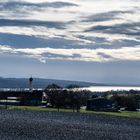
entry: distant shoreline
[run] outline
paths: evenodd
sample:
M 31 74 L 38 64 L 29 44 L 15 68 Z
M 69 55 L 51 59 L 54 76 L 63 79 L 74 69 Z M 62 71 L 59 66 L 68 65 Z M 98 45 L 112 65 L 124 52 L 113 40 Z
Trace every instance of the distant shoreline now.
M 81 87 L 78 89 L 84 90 L 88 90 L 92 92 L 99 92 L 114 91 L 118 91 L 116 90 L 120 91 L 124 91 L 122 90 L 126 91 L 133 90 L 140 91 L 140 86 L 89 86 L 87 87 Z M 30 89 L 28 88 L 0 88 L 0 91 L 27 91 Z M 34 88 L 34 90 L 44 90 L 44 88 Z

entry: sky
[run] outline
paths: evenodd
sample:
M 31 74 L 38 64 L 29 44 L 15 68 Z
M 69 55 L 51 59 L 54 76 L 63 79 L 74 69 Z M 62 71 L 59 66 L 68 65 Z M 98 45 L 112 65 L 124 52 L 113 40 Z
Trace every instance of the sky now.
M 110 84 L 125 84 L 140 85 L 140 0 L 0 0 L 0 77 L 30 77 L 30 76 L 42 78 L 71 80 Z

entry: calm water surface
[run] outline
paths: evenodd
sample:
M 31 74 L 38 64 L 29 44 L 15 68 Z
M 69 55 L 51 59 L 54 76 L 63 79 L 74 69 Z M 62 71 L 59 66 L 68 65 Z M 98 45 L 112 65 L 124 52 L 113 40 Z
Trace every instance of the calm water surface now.
M 134 90 L 139 90 L 140 92 L 140 85 L 139 87 L 137 86 L 92 86 L 88 87 L 81 88 L 81 89 L 85 90 L 89 90 L 93 92 L 101 92 L 115 90 L 113 91 L 120 90 L 127 90 L 125 91 Z M 30 90 L 26 88 L 25 89 L 13 88 L 14 89 L 4 88 L 0 88 L 0 91 L 26 91 Z M 41 89 L 35 89 L 38 90 L 44 90 L 40 88 Z
M 133 90 L 140 90 L 140 87 L 132 87 L 126 86 L 128 87 L 122 86 L 93 86 L 84 88 L 83 89 L 89 90 L 95 92 L 101 92 L 115 90 L 113 91 L 120 90 L 128 90 L 126 91 Z

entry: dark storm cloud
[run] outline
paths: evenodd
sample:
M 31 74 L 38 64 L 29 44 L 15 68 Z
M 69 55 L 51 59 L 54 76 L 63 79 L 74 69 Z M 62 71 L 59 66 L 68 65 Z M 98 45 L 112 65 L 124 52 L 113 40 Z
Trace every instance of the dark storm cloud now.
M 116 24 L 117 25 L 108 26 L 100 25 L 94 26 L 86 30 L 86 32 L 92 32 L 96 31 L 104 33 L 117 34 L 131 35 L 134 36 L 140 36 L 140 29 L 138 29 L 140 26 L 140 22 L 134 22 L 132 23 Z
M 59 8 L 66 7 L 77 6 L 79 5 L 67 2 L 63 2 L 59 1 L 55 2 L 49 2 L 35 3 L 23 2 L 19 2 L 15 1 L 17 2 L 10 2 L 0 3 L 1 4 L 0 6 L 0 10 L 19 10 L 19 11 L 25 8 L 25 9 L 27 8 L 31 9 L 40 10 L 43 8 L 43 9 L 46 8 Z
M 115 19 L 120 19 L 120 17 L 116 17 L 120 14 L 124 14 L 128 13 L 126 14 L 130 13 L 130 14 L 134 12 L 132 11 L 110 11 L 108 12 L 100 13 L 96 14 L 86 17 L 87 18 L 82 21 L 87 22 L 94 22 L 107 21 Z
M 7 2 L 0 2 L 0 11 L 7 14 L 7 16 L 12 17 L 16 15 L 16 17 L 27 17 L 32 14 L 33 10 L 34 11 L 38 12 L 43 11 L 49 8 L 60 9 L 58 8 L 71 7 L 75 7 L 79 5 L 73 3 L 67 2 L 63 2 L 59 1 L 55 2 L 45 2 L 35 3 L 25 2 L 21 1 L 23 2 L 13 1 L 9 1 Z M 4 17 L 6 15 L 0 15 L 0 17 Z
M 29 20 L 23 19 L 25 20 L 10 19 L 0 19 L 0 26 L 43 26 L 47 27 L 52 28 L 64 29 L 66 24 L 67 23 L 61 22 L 49 21 L 45 21 L 33 20 Z
M 100 52 L 98 53 L 97 54 L 103 58 L 108 59 L 112 59 L 113 57 L 104 53 Z
M 111 44 L 110 48 L 117 48 L 115 49 L 120 48 L 123 46 L 132 47 L 132 46 L 136 46 L 140 45 L 140 41 L 133 40 L 121 39 L 119 40 L 113 41 L 112 46 Z
M 33 36 L 23 35 L 12 34 L 4 33 L 0 33 L 0 45 L 4 45 L 13 46 L 16 48 L 25 48 L 25 43 L 27 48 L 37 48 L 39 46 L 42 48 L 48 46 L 52 48 L 74 48 L 75 46 L 75 42 L 74 40 L 70 40 L 62 38 L 41 38 L 31 35 Z M 77 45 L 76 48 L 81 48 L 81 45 Z M 88 47 L 83 45 L 82 47 L 85 48 L 83 47 L 87 48 Z M 24 44 L 23 42 L 24 39 Z

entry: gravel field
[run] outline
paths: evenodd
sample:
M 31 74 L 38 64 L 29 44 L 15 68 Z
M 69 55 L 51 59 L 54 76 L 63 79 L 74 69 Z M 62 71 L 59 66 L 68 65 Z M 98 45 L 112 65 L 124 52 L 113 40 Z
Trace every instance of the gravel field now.
M 32 111 L 28 111 L 0 110 L 0 140 L 101 140 L 140 140 L 140 119 L 134 119 L 119 117 L 106 116 L 89 114 L 75 113 L 60 113 L 54 112 Z

